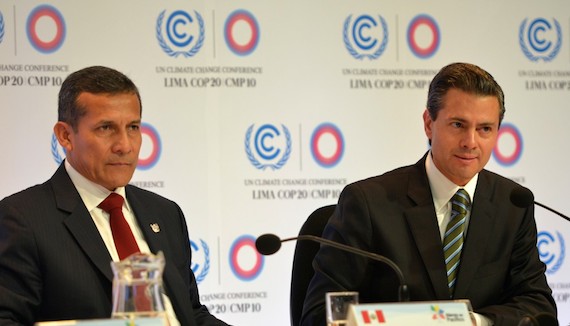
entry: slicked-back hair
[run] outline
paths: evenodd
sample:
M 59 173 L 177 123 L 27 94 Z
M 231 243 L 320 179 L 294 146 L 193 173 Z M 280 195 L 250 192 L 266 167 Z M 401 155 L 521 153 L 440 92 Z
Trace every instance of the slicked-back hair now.
M 77 101 L 79 96 L 83 93 L 102 94 L 114 95 L 123 94 L 136 94 L 141 106 L 141 115 L 142 113 L 142 103 L 138 89 L 134 83 L 127 76 L 120 72 L 111 68 L 100 66 L 92 66 L 74 72 L 67 77 L 64 81 L 59 92 L 58 101 L 58 121 L 66 122 L 76 131 L 80 119 L 86 112 L 86 108 L 81 106 Z
M 499 114 L 499 125 L 502 121 L 505 113 L 504 98 L 504 94 L 501 88 L 490 73 L 475 65 L 467 63 L 452 63 L 442 68 L 436 75 L 430 83 L 427 102 L 426 106 L 432 120 L 436 121 L 439 110 L 443 107 L 444 97 L 450 89 L 458 89 L 465 92 L 479 96 L 492 96 L 497 98 L 500 107 Z

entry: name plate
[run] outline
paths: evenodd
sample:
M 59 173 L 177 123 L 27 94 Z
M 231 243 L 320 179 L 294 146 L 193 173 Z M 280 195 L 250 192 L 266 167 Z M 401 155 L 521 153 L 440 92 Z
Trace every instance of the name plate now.
M 472 324 L 468 308 L 468 302 L 463 300 L 459 301 L 441 301 L 419 302 L 361 304 L 353 305 L 349 308 L 348 321 L 347 326 L 390 325 L 422 326 L 431 325 L 442 325 L 471 326 Z

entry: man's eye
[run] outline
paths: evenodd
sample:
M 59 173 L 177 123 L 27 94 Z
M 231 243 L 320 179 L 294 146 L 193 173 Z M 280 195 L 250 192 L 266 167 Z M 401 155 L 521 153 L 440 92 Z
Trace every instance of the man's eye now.
M 459 128 L 463 125 L 459 122 L 452 122 L 451 126 L 455 128 Z

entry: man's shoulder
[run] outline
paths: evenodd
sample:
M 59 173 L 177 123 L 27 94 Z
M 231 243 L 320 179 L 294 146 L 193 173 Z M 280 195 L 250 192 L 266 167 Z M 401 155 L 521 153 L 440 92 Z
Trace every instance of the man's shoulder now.
M 484 169 L 479 174 L 479 178 L 477 188 L 479 191 L 479 188 L 483 189 L 487 192 L 492 189 L 492 194 L 506 194 L 510 195 L 515 188 L 521 187 L 521 185 L 515 181 L 509 178 L 503 176 L 494 172 L 489 171 Z
M 51 187 L 47 186 L 48 181 L 44 183 L 34 185 L 22 190 L 16 192 L 12 194 L 7 196 L 0 201 L 2 203 L 8 202 L 13 203 L 19 203 L 27 205 L 35 199 L 48 196 L 52 196 Z
M 129 184 L 125 188 L 127 198 L 130 196 L 135 196 L 139 200 L 146 202 L 150 201 L 156 203 L 174 203 L 173 201 L 159 194 L 137 186 Z
M 520 184 L 515 181 L 511 179 L 491 171 L 484 169 L 479 174 L 479 178 L 482 180 L 490 182 L 502 188 L 511 189 L 518 187 L 520 187 Z
M 401 183 L 411 175 L 422 174 L 421 169 L 419 169 L 417 163 L 412 165 L 402 166 L 378 175 L 373 176 L 363 179 L 354 182 L 353 184 L 358 185 L 368 185 L 380 183 L 395 182 Z

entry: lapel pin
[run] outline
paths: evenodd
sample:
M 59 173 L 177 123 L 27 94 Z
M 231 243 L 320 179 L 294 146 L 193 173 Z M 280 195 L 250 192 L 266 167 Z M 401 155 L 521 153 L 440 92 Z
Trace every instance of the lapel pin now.
M 160 231 L 160 225 L 159 227 L 158 223 L 151 223 L 150 226 L 153 232 L 155 233 L 159 233 Z

